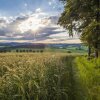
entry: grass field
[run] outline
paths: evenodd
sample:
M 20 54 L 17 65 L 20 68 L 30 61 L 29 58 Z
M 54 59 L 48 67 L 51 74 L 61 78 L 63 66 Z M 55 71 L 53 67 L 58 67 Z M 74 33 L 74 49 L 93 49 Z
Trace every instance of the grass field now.
M 84 54 L 82 53 L 86 54 L 88 50 L 88 47 L 84 45 L 81 44 L 79 47 L 79 45 L 75 45 L 63 46 L 63 45 L 55 47 L 55 46 L 50 47 L 46 46 L 45 48 L 39 48 L 33 47 L 35 48 L 29 47 L 31 48 L 27 47 L 29 48 L 25 47 L 15 47 L 11 46 L 13 47 L 5 46 L 0 46 L 0 49 L 1 53 L 6 52 L 14 52 L 12 53 L 18 52 L 16 53 L 21 52 L 25 52 L 23 53 L 28 52 L 34 52 L 34 53 L 43 51 L 44 52 L 55 52 L 62 53 L 60 52 L 64 53 L 68 52 L 66 53 L 77 53 Z
M 94 59 L 90 60 L 92 61 L 87 61 L 85 57 L 81 57 L 81 55 L 72 54 L 51 52 L 52 53 L 12 53 L 0 54 L 0 100 L 100 100 L 100 57 L 98 60 Z

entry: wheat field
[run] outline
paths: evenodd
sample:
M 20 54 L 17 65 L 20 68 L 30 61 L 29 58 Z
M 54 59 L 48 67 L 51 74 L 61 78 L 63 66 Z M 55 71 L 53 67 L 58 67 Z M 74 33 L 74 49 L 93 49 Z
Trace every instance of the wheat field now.
M 14 53 L 7 53 L 5 54 L 0 54 L 0 100 L 99 100 L 100 98 L 99 94 L 100 92 L 100 84 L 99 80 L 100 76 L 100 70 L 98 67 L 100 67 L 100 59 L 98 60 L 93 60 L 89 63 L 85 58 L 81 58 L 81 57 L 76 58 L 76 55 L 69 55 L 65 53 L 40 53 L 42 54 L 36 53 L 37 54 L 29 53 L 18 53 L 20 54 Z M 95 63 L 97 67 L 98 68 L 95 68 Z M 94 93 L 92 92 L 97 91 Z M 90 63 L 90 68 L 89 66 Z

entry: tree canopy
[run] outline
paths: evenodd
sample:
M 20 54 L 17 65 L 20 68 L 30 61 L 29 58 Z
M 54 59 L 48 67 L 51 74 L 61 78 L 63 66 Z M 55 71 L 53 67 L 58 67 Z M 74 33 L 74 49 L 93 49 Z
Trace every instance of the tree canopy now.
M 100 27 L 98 26 L 100 26 L 99 17 L 100 13 L 98 12 L 100 11 L 99 4 L 99 0 L 61 0 L 59 1 L 63 1 L 64 5 L 65 5 L 63 13 L 62 13 L 60 18 L 59 19 L 58 24 L 59 24 L 68 30 L 69 30 L 69 36 L 73 36 L 73 32 L 75 31 L 79 34 L 81 35 L 80 38 L 83 41 L 81 42 L 87 43 L 87 44 L 92 46 L 95 50 L 96 56 L 98 56 L 98 45 L 100 42 L 100 35 L 99 31 Z

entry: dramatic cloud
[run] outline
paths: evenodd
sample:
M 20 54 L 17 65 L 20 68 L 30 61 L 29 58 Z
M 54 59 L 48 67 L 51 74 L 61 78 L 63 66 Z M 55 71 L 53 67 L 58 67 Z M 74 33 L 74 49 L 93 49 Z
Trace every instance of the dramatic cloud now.
M 0 36 L 0 40 L 16 41 L 23 41 L 44 42 L 42 43 L 51 42 L 64 42 L 69 39 L 67 32 L 68 33 L 67 31 L 66 31 L 58 25 L 57 24 L 58 20 L 60 15 L 63 10 L 63 6 L 59 0 L 40 0 L 12 0 L 8 2 L 7 0 L 1 0 L 0 3 Z M 4 4 L 3 6 L 1 5 Z M 4 2 L 5 1 L 7 2 Z M 76 37 L 77 39 L 77 36 Z

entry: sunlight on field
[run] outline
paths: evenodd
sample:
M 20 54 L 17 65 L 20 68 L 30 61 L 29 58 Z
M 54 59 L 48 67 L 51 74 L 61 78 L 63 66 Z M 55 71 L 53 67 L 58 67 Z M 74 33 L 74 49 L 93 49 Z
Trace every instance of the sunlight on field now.
M 76 100 L 99 100 L 100 96 L 99 95 L 100 92 L 99 87 L 100 89 L 99 82 L 100 84 L 99 79 L 96 78 L 100 76 L 100 71 L 98 68 L 100 64 L 100 59 L 91 61 L 90 63 L 84 58 L 77 58 L 74 62 L 74 59 L 79 55 L 68 55 L 65 53 L 17 53 L 7 53 L 5 54 L 0 54 L 0 100 L 74 100 L 76 97 Z M 95 94 L 92 92 L 96 90 Z M 89 99 L 91 98 L 97 98 L 95 99 Z M 94 61 L 95 63 L 96 61 L 96 67 L 95 65 Z M 91 67 L 88 66 L 90 65 Z
M 68 95 L 67 91 L 68 86 L 67 81 L 68 73 L 65 61 L 66 61 L 66 55 L 62 54 L 51 53 L 41 54 L 12 54 L 8 53 L 10 54 L 1 54 L 0 57 L 0 96 L 0 100 L 27 100 L 28 97 L 28 100 L 48 100 L 48 98 L 51 100 L 53 100 L 59 98 L 63 98 L 63 100 L 67 100 L 66 99 Z

